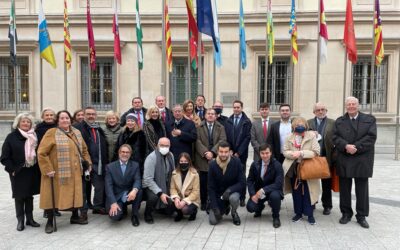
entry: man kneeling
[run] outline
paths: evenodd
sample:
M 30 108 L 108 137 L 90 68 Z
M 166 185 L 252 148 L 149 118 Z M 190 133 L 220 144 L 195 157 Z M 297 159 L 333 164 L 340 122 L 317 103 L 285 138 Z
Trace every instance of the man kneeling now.
M 129 160 L 132 153 L 132 148 L 127 144 L 123 144 L 119 149 L 118 153 L 119 155 L 119 160 L 113 162 L 107 165 L 106 170 L 105 182 L 106 200 L 106 207 L 108 210 L 109 215 L 111 219 L 117 221 L 121 220 L 123 216 L 127 214 L 127 205 L 132 203 L 132 215 L 131 220 L 133 226 L 138 226 L 140 225 L 138 214 L 139 206 L 142 198 L 141 183 L 139 163 Z
M 243 188 L 245 188 L 245 180 L 241 163 L 239 159 L 230 155 L 230 145 L 226 142 L 221 142 L 218 147 L 218 156 L 209 164 L 208 179 L 208 191 L 210 202 L 209 221 L 211 225 L 217 225 L 222 218 L 222 213 L 228 215 L 230 211 L 233 219 L 233 224 L 240 225 L 240 218 L 237 211 L 240 201 L 240 193 Z
M 247 210 L 251 213 L 255 213 L 253 217 L 260 217 L 265 206 L 264 204 L 267 200 L 272 209 L 273 224 L 274 228 L 278 228 L 281 225 L 279 217 L 279 213 L 281 205 L 281 201 L 283 198 L 283 192 L 282 188 L 283 184 L 283 169 L 281 164 L 276 159 L 271 157 L 271 146 L 267 144 L 264 144 L 259 147 L 260 160 L 252 163 L 247 180 L 247 185 L 250 198 L 247 203 Z

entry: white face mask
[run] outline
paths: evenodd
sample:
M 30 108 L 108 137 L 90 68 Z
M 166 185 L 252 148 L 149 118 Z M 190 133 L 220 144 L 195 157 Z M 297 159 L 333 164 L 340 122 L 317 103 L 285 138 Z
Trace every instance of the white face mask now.
M 162 155 L 165 155 L 169 153 L 169 147 L 161 147 L 160 146 L 159 151 Z

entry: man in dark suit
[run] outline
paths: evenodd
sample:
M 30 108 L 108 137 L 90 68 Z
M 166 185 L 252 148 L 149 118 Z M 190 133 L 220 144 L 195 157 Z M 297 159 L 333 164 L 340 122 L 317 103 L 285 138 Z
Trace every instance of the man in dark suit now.
M 279 108 L 280 117 L 280 121 L 271 124 L 269 135 L 267 139 L 267 143 L 271 145 L 272 149 L 273 157 L 277 159 L 282 164 L 285 158 L 283 154 L 283 146 L 285 142 L 287 136 L 292 132 L 290 116 L 291 116 L 291 108 L 289 104 L 281 104 Z
M 183 117 L 182 105 L 176 104 L 173 109 L 173 113 L 174 119 L 169 122 L 166 126 L 167 137 L 170 139 L 171 146 L 170 149 L 174 156 L 175 162 L 179 162 L 178 159 L 179 155 L 183 152 L 188 153 L 193 158 L 193 150 L 192 146 L 196 141 L 197 137 L 197 133 L 196 128 L 194 122 Z
M 280 227 L 281 223 L 279 218 L 279 214 L 281 206 L 281 201 L 283 198 L 283 169 L 281 164 L 276 159 L 272 158 L 271 146 L 267 144 L 263 144 L 259 147 L 260 161 L 254 161 L 251 166 L 249 171 L 249 175 L 247 179 L 247 186 L 250 197 L 247 203 L 247 211 L 251 213 L 255 212 L 254 217 L 260 217 L 262 212 L 265 207 L 264 203 L 268 201 L 268 202 L 272 209 L 273 225 L 274 229 Z
M 161 119 L 163 121 L 164 125 L 170 122 L 173 118 L 173 116 L 171 110 L 167 107 L 166 106 L 166 98 L 163 96 L 160 95 L 155 98 L 155 103 L 159 110 Z
M 199 172 L 200 182 L 200 190 L 201 206 L 201 210 L 205 210 L 207 202 L 208 195 L 207 190 L 207 178 L 209 166 L 209 162 L 214 159 L 217 155 L 218 146 L 222 141 L 226 141 L 226 135 L 225 131 L 224 126 L 217 122 L 216 121 L 216 115 L 214 109 L 207 109 L 205 121 L 204 120 L 201 124 L 197 129 L 197 134 L 195 158 L 196 166 Z
M 253 120 L 251 131 L 251 144 L 254 150 L 253 159 L 254 161 L 258 161 L 260 160 L 260 156 L 259 147 L 263 144 L 267 143 L 268 133 L 269 135 L 269 129 L 272 122 L 269 117 L 269 104 L 265 103 L 261 103 L 260 106 L 259 110 L 261 118 L 254 121 Z
M 219 101 L 216 101 L 213 106 L 214 111 L 215 109 L 217 119 L 216 120 L 221 124 L 224 126 L 229 117 L 222 115 L 223 109 L 223 103 Z
M 134 97 L 132 100 L 132 108 L 131 108 L 122 115 L 120 119 L 120 123 L 121 127 L 126 125 L 126 116 L 129 114 L 134 114 L 135 116 L 138 120 L 138 124 L 142 129 L 144 123 L 147 110 L 147 109 L 143 107 L 143 100 L 140 98 L 142 97 Z
M 225 125 L 225 129 L 227 137 L 228 142 L 231 146 L 232 151 L 234 156 L 239 158 L 241 162 L 243 169 L 243 174 L 246 175 L 246 163 L 248 156 L 248 149 L 251 138 L 251 121 L 243 111 L 243 103 L 239 100 L 235 100 L 233 103 L 233 114 L 230 116 Z M 241 193 L 241 200 L 240 204 L 243 208 L 245 205 L 246 187 L 244 187 Z
M 119 149 L 118 154 L 120 159 L 107 165 L 106 170 L 105 182 L 106 200 L 106 208 L 111 219 L 117 221 L 121 220 L 123 216 L 127 214 L 127 205 L 132 203 L 132 214 L 131 221 L 133 226 L 139 226 L 139 215 L 138 211 L 142 196 L 141 186 L 140 169 L 138 163 L 130 160 L 130 157 L 132 153 L 132 148 L 127 144 L 123 144 Z
M 337 173 L 339 177 L 340 197 L 340 208 L 342 216 L 339 222 L 342 224 L 346 224 L 350 221 L 353 214 L 351 203 L 351 198 L 352 180 L 354 177 L 356 200 L 356 218 L 358 223 L 364 228 L 369 228 L 366 218 L 369 214 L 369 201 L 368 178 L 372 177 L 374 160 L 374 150 L 377 134 L 376 120 L 374 116 L 359 112 L 359 103 L 357 98 L 353 97 L 347 97 L 345 104 L 347 113 L 336 120 L 334 130 L 333 141 L 338 153 L 337 160 Z
M 332 139 L 333 135 L 333 130 L 335 121 L 327 117 L 327 110 L 326 106 L 322 103 L 316 103 L 313 108 L 314 118 L 307 121 L 310 130 L 315 131 L 321 149 L 320 156 L 324 156 L 327 160 L 331 170 L 332 170 L 334 161 L 333 156 L 333 151 L 334 147 Z M 331 177 L 326 179 L 321 179 L 322 191 L 322 196 L 321 198 L 323 209 L 324 207 L 323 214 L 328 216 L 331 212 L 332 206 L 332 190 L 331 192 L 332 185 L 332 181 Z
M 197 95 L 195 102 L 195 113 L 199 116 L 201 120 L 203 120 L 205 119 L 206 111 L 207 110 L 204 105 L 205 105 L 205 99 L 204 95 Z
M 245 176 L 243 173 L 243 169 L 240 160 L 236 157 L 230 157 L 230 145 L 226 142 L 220 142 L 218 149 L 218 156 L 210 164 L 208 175 L 208 192 L 210 201 L 209 222 L 212 226 L 217 224 L 221 221 L 223 213 L 224 214 L 228 215 L 230 211 L 233 220 L 233 224 L 237 226 L 241 224 L 240 218 L 237 211 L 240 201 L 241 191 L 246 187 L 245 182 Z

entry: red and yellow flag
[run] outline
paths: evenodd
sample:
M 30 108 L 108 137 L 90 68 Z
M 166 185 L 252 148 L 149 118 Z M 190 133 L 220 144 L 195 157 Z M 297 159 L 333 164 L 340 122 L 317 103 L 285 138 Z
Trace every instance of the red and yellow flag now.
M 294 65 L 296 65 L 298 61 L 298 55 L 297 36 L 297 30 L 296 17 L 295 2 L 296 1 L 292 0 L 291 15 L 290 22 L 290 26 L 289 33 L 291 36 L 291 48 L 292 46 L 291 53 L 292 61 Z
M 354 64 L 357 62 L 357 51 L 355 34 L 353 17 L 351 0 L 347 0 L 346 15 L 346 17 L 344 29 L 344 44 L 346 48 L 347 55 L 349 60 Z
M 64 57 L 67 70 L 69 70 L 71 67 L 72 59 L 71 46 L 71 42 L 69 28 L 68 10 L 67 7 L 67 0 L 64 0 Z
M 194 70 L 197 69 L 198 55 L 197 56 L 198 36 L 198 30 L 196 22 L 194 17 L 193 4 L 192 0 L 185 0 L 186 2 L 187 11 L 188 15 L 189 35 L 190 51 L 190 58 L 192 67 Z
M 164 9 L 165 15 L 165 30 L 166 48 L 166 53 L 168 69 L 169 72 L 172 72 L 172 40 L 171 36 L 170 25 L 168 9 L 168 0 L 166 0 L 165 3 Z
M 374 31 L 375 35 L 374 39 L 375 47 L 375 65 L 379 67 L 381 63 L 384 58 L 384 48 L 382 32 L 381 18 L 380 13 L 380 9 L 379 0 L 376 0 L 375 3 L 374 23 Z

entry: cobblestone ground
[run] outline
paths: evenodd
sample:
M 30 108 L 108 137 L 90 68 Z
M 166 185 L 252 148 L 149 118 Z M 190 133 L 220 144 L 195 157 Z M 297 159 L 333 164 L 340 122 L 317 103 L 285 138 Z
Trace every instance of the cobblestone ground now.
M 370 181 L 370 215 L 367 219 L 370 225 L 370 229 L 363 229 L 356 222 L 354 217 L 348 225 L 342 225 L 337 222 L 341 216 L 338 206 L 338 195 L 334 193 L 333 200 L 334 207 L 331 215 L 327 216 L 322 215 L 322 205 L 317 206 L 315 213 L 317 224 L 311 227 L 305 219 L 294 224 L 290 219 L 293 215 L 292 199 L 290 195 L 286 196 L 283 202 L 280 216 L 282 225 L 278 230 L 272 227 L 271 211 L 265 209 L 261 218 L 255 218 L 243 208 L 238 209 L 243 224 L 239 226 L 232 225 L 231 216 L 225 216 L 221 224 L 214 226 L 209 225 L 208 218 L 204 212 L 199 212 L 196 221 L 190 222 L 186 219 L 177 223 L 171 218 L 167 218 L 161 215 L 155 215 L 155 224 L 151 225 L 146 224 L 143 219 L 144 203 L 140 212 L 141 224 L 138 228 L 132 227 L 129 218 L 114 224 L 105 216 L 89 214 L 89 225 L 69 225 L 70 212 L 63 212 L 61 217 L 57 217 L 58 232 L 48 235 L 44 233 L 45 220 L 42 216 L 42 212 L 38 207 L 39 196 L 35 197 L 35 205 L 34 216 L 37 222 L 42 223 L 40 228 L 27 227 L 23 232 L 16 231 L 16 219 L 9 180 L 6 172 L 0 171 L 0 249 L 7 249 L 152 249 L 301 249 L 400 249 L 400 162 L 393 161 L 393 155 L 377 155 L 374 170 L 374 177 Z

